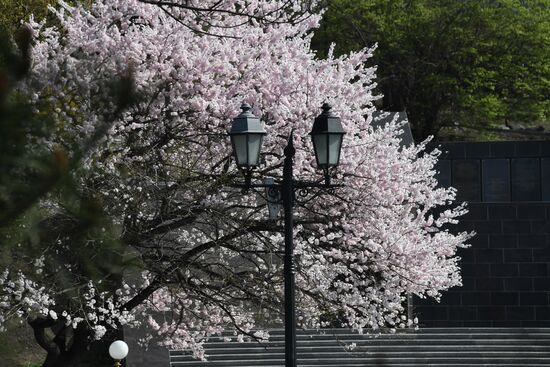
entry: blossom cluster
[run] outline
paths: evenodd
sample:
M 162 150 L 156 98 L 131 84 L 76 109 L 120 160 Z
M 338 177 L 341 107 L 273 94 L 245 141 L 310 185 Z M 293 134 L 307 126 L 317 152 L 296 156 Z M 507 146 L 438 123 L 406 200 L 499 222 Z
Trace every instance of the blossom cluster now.
M 29 279 L 21 272 L 10 273 L 9 269 L 5 269 L 0 276 L 0 331 L 4 331 L 4 323 L 12 317 L 22 318 L 31 315 L 56 316 L 55 312 L 51 309 L 55 304 L 55 300 L 46 291 L 44 287 Z
M 83 290 L 79 309 L 73 311 L 55 303 L 56 294 L 46 289 L 27 277 L 22 272 L 12 273 L 6 268 L 0 276 L 0 331 L 4 331 L 4 323 L 11 318 L 32 319 L 38 317 L 61 321 L 66 325 L 76 329 L 80 323 L 85 323 L 89 329 L 93 331 L 93 337 L 100 340 L 106 332 L 107 327 L 116 328 L 123 325 L 138 326 L 140 322 L 135 318 L 135 314 L 120 308 L 133 292 L 129 285 L 125 284 L 113 294 L 98 291 L 95 285 L 90 280 Z

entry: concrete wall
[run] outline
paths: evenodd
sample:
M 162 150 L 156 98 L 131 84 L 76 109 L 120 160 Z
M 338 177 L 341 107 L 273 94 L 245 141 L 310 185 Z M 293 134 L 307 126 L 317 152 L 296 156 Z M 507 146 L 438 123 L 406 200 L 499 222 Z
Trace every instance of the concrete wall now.
M 424 326 L 550 326 L 550 203 L 511 203 L 503 204 L 471 203 L 469 212 L 460 225 L 461 229 L 474 230 L 478 233 L 472 241 L 471 248 L 460 250 L 463 286 L 446 292 L 439 305 L 432 301 L 415 300 L 415 312 Z
M 550 142 L 498 142 L 494 143 L 457 143 L 443 145 L 444 154 L 443 166 L 451 167 L 450 171 L 444 172 L 441 182 L 449 184 L 457 181 L 452 168 L 457 160 L 461 164 L 469 160 L 479 167 L 478 174 L 471 170 L 458 179 L 470 198 L 478 198 L 469 202 L 470 211 L 454 230 L 473 230 L 478 234 L 472 241 L 472 247 L 460 250 L 463 286 L 446 292 L 440 303 L 415 299 L 415 311 L 424 326 L 514 326 L 535 327 L 550 326 L 550 203 L 546 193 L 550 191 L 550 177 L 547 165 L 550 161 Z M 505 159 L 509 166 L 502 165 L 501 178 L 509 174 L 508 181 L 501 180 L 495 184 L 486 180 L 493 177 L 483 172 L 483 162 L 491 159 Z M 519 161 L 522 165 L 526 158 L 538 161 L 539 165 L 531 165 L 535 173 L 513 169 L 513 162 Z M 484 202 L 484 188 L 489 188 L 503 197 L 508 195 L 508 199 L 497 202 Z M 515 191 L 531 196 L 532 200 L 526 201 L 514 196 L 513 186 L 520 188 Z M 473 174 L 470 181 L 464 179 Z

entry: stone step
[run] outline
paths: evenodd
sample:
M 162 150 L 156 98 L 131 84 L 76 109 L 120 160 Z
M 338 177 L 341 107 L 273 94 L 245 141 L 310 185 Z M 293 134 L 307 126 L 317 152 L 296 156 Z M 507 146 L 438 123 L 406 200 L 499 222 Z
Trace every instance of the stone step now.
M 532 343 L 521 345 L 458 345 L 454 344 L 450 345 L 422 345 L 422 352 L 427 351 L 431 351 L 436 352 L 441 351 L 472 352 L 491 351 L 514 352 L 518 351 L 541 352 L 547 352 L 550 346 L 550 344 L 542 345 L 534 345 Z M 297 353 L 315 353 L 322 352 L 339 353 L 378 352 L 405 352 L 407 351 L 418 352 L 418 346 L 402 345 L 378 346 L 368 345 L 358 346 L 350 351 L 343 346 L 313 346 L 309 347 L 297 346 Z M 271 347 L 255 346 L 246 347 L 235 345 L 234 347 L 222 348 L 212 348 L 208 349 L 208 355 L 229 354 L 242 354 L 244 350 L 248 353 L 258 354 L 269 353 L 279 353 L 284 352 L 284 346 Z M 187 352 L 172 351 L 172 357 L 190 355 Z
M 533 345 L 550 346 L 550 340 L 536 339 L 494 339 L 474 340 L 454 339 L 435 339 L 413 340 L 381 340 L 367 341 L 359 339 L 351 340 L 342 340 L 338 341 L 334 340 L 310 341 L 297 341 L 298 347 L 310 347 L 345 346 L 351 343 L 355 342 L 357 346 L 412 346 L 435 345 L 433 346 L 443 345 L 454 346 L 452 345 L 463 346 L 490 345 Z M 272 342 L 268 343 L 248 342 L 224 342 L 219 344 L 213 343 L 206 343 L 205 346 L 207 349 L 230 348 L 248 348 L 253 347 L 270 348 L 283 347 L 285 342 Z
M 323 334 L 301 335 L 297 335 L 297 341 L 306 341 L 339 340 L 353 341 L 362 340 L 407 340 L 436 339 L 447 338 L 468 340 L 469 339 L 481 340 L 498 338 L 499 339 L 534 339 L 550 340 L 550 331 L 543 333 L 492 333 L 488 332 L 475 334 L 453 333 L 442 334 L 442 333 L 435 334 L 423 333 L 411 334 L 413 333 L 393 334 Z M 284 336 L 271 335 L 267 341 L 272 342 L 284 342 Z M 223 343 L 223 337 L 213 336 L 207 344 Z M 244 342 L 251 342 L 256 343 L 257 341 L 252 338 L 245 338 Z M 236 338 L 232 337 L 230 343 L 235 343 Z
M 297 330 L 297 338 L 302 338 L 314 336 L 332 335 L 379 336 L 383 336 L 392 337 L 408 335 L 438 335 L 442 334 L 470 335 L 506 334 L 521 335 L 546 335 L 550 334 L 550 328 L 491 328 L 485 327 L 483 328 L 421 328 L 417 330 L 411 329 L 397 329 L 393 332 L 384 329 L 380 329 L 376 331 L 369 330 L 362 333 L 363 334 L 347 329 L 322 329 L 318 331 L 312 330 Z M 269 329 L 267 330 L 271 338 L 284 338 L 284 330 L 276 329 Z M 222 336 L 234 337 L 234 333 L 222 333 Z
M 487 364 L 497 365 L 530 366 L 550 366 L 550 358 L 539 358 L 528 360 L 521 358 L 499 358 L 492 359 L 470 358 L 406 358 L 402 359 L 398 358 L 385 358 L 374 357 L 370 358 L 340 359 L 335 358 L 329 359 L 298 359 L 298 367 L 309 366 L 315 367 L 324 366 L 364 366 L 440 366 L 444 364 L 449 364 L 465 366 L 484 366 Z M 171 362 L 172 367 L 187 367 L 191 366 L 204 367 L 210 366 L 214 367 L 254 367 L 277 366 L 284 367 L 284 361 L 281 357 L 280 359 L 266 359 L 254 361 L 242 360 L 217 361 L 188 363 L 186 362 Z
M 495 359 L 507 357 L 527 359 L 532 358 L 541 358 L 548 357 L 545 352 L 535 351 L 528 352 L 518 351 L 498 352 L 490 351 L 486 351 L 482 353 L 468 351 L 462 352 L 432 351 L 422 351 L 392 352 L 391 355 L 387 353 L 378 353 L 374 352 L 356 353 L 351 352 L 337 354 L 328 352 L 308 353 L 299 353 L 299 360 L 307 360 L 319 359 L 328 360 L 337 359 L 378 358 L 382 357 L 390 359 L 394 359 L 398 358 L 403 359 L 434 358 L 443 357 L 452 359 L 455 358 L 472 358 Z M 281 357 L 282 353 L 271 353 L 255 354 L 252 353 L 248 354 L 227 354 L 209 355 L 207 360 L 211 361 L 248 360 L 271 359 L 276 359 Z M 192 361 L 191 356 L 180 356 L 171 358 L 173 362 L 184 361 Z
M 540 328 L 515 329 L 509 328 L 479 328 L 449 329 L 438 328 L 375 335 L 352 333 L 348 330 L 328 330 L 321 334 L 313 332 L 299 332 L 297 339 L 298 367 L 360 367 L 375 366 L 380 367 L 419 366 L 463 366 L 477 367 L 486 366 L 550 366 L 550 329 Z M 194 361 L 190 355 L 180 351 L 170 351 L 171 367 L 284 367 L 284 335 L 282 330 L 270 330 L 270 342 L 259 343 L 255 341 L 235 342 L 227 342 L 214 337 L 205 346 L 208 362 Z M 356 343 L 356 347 L 352 350 L 346 350 L 347 343 Z

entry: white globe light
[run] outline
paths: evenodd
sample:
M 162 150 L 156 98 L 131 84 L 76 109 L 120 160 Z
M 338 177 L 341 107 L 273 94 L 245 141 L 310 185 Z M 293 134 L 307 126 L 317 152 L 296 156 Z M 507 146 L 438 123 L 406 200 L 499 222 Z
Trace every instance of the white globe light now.
M 121 360 L 123 359 L 127 356 L 128 352 L 128 346 L 125 342 L 121 340 L 117 340 L 110 345 L 109 350 L 110 357 L 116 360 Z

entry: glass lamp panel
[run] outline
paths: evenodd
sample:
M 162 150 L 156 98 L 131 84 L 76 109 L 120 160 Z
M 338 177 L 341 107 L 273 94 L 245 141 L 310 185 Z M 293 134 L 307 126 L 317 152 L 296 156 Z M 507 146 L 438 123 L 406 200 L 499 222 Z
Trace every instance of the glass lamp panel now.
M 327 165 L 328 159 L 327 134 L 316 134 L 312 136 L 315 154 L 317 159 L 318 166 L 322 166 Z
M 248 161 L 247 156 L 247 136 L 244 134 L 234 134 L 236 135 L 231 135 L 231 139 L 233 144 L 235 159 L 236 157 L 237 165 L 240 166 L 247 165 Z
M 254 166 L 258 165 L 259 161 L 260 154 L 263 135 L 261 134 L 248 134 L 248 166 Z
M 329 144 L 328 151 L 329 149 L 329 154 L 328 165 L 333 166 L 337 166 L 339 161 L 340 156 L 341 144 L 343 139 L 343 135 L 341 134 L 329 134 L 328 138 Z

